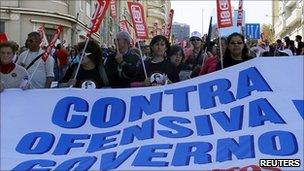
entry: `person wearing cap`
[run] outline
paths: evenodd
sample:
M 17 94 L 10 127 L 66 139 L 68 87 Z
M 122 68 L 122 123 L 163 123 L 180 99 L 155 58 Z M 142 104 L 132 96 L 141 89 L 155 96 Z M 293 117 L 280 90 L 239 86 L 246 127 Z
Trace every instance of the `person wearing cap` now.
M 130 46 L 131 40 L 131 38 L 128 32 L 122 31 L 121 31 L 116 34 L 115 42 L 116 48 L 116 53 L 110 55 L 105 62 L 105 68 L 108 75 L 109 81 L 110 86 L 113 88 L 125 88 L 130 87 L 131 80 L 133 79 L 136 74 L 137 68 L 137 66 L 139 63 L 140 56 L 130 50 L 131 44 Z
M 200 69 L 201 65 L 203 61 L 204 56 L 203 55 L 203 42 L 201 38 L 203 36 L 197 31 L 195 31 L 191 33 L 190 41 L 193 46 L 193 48 L 192 52 L 189 54 L 190 55 L 185 57 L 185 64 L 189 65 L 192 69 L 192 73 L 191 76 L 192 78 L 198 76 Z

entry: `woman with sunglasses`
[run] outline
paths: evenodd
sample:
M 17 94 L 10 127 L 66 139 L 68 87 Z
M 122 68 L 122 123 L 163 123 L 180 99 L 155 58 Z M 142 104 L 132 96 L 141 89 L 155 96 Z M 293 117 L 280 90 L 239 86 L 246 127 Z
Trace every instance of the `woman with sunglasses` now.
M 66 72 L 66 73 L 62 79 L 59 83 L 60 83 L 59 87 L 67 87 L 71 86 L 79 88 L 83 88 L 87 89 L 94 88 L 100 88 L 104 87 L 106 83 L 105 82 L 104 80 L 106 76 L 106 74 L 102 76 L 100 73 L 101 65 L 103 68 L 101 54 L 101 50 L 99 47 L 98 43 L 90 39 L 83 58 L 80 65 L 79 71 L 77 74 L 76 79 L 73 79 L 75 74 L 76 74 L 76 69 L 78 65 L 78 63 L 76 63 L 70 66 Z M 83 53 L 83 49 L 85 45 L 85 42 L 82 42 L 77 45 L 78 49 Z M 82 56 L 81 52 L 79 55 Z
M 1 43 L 0 44 L 0 92 L 1 92 L 6 88 L 19 88 L 26 89 L 30 87 L 30 85 L 27 80 L 28 80 L 28 73 L 24 68 L 19 65 L 15 64 L 13 61 L 14 55 L 17 49 L 16 50 L 15 46 L 13 42 L 3 42 Z
M 225 51 L 223 58 L 223 68 L 226 68 L 243 62 L 248 60 L 252 59 L 249 55 L 247 45 L 245 44 L 245 40 L 243 35 L 235 32 L 228 36 L 227 40 L 228 46 L 226 50 Z M 221 70 L 221 66 L 220 61 L 217 68 Z

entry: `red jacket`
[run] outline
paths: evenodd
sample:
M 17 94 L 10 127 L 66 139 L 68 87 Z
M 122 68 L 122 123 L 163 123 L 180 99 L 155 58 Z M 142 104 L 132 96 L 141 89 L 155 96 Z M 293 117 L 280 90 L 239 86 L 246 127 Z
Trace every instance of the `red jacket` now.
M 202 75 L 210 73 L 216 71 L 218 62 L 218 60 L 216 56 L 210 55 L 212 56 L 208 56 L 208 57 L 204 62 L 201 68 L 199 75 Z

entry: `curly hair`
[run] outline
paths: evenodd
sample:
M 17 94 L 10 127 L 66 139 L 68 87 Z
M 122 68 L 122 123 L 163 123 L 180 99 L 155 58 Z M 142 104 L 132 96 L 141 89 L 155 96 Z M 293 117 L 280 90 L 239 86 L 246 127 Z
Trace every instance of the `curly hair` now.
M 101 49 L 98 44 L 95 40 L 90 39 L 89 41 L 85 52 L 87 53 L 91 53 L 92 54 L 88 55 L 88 58 L 92 60 L 94 63 L 98 65 L 102 63 L 101 50 Z M 84 47 L 86 42 L 80 42 L 79 44 L 78 42 L 77 49 L 79 49 L 81 53 L 81 51 L 82 51 Z

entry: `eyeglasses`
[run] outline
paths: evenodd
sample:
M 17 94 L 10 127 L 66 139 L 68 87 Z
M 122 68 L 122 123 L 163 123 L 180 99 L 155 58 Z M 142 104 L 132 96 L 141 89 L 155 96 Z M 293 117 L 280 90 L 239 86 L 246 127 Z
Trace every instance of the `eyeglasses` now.
M 93 53 L 84 53 L 84 56 L 88 56 L 92 54 Z M 83 52 L 82 52 L 78 55 L 82 56 Z
M 239 45 L 243 44 L 243 42 L 230 42 L 231 45 Z
M 191 38 L 190 41 L 201 41 L 201 39 L 199 38 Z
M 29 43 L 33 43 L 34 41 L 30 39 L 28 39 L 27 42 Z

